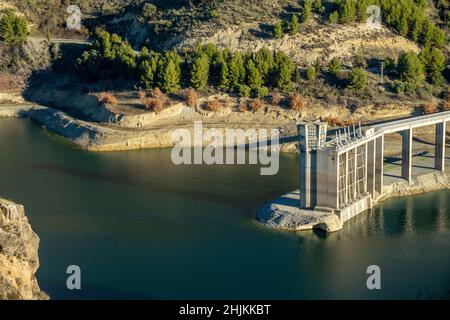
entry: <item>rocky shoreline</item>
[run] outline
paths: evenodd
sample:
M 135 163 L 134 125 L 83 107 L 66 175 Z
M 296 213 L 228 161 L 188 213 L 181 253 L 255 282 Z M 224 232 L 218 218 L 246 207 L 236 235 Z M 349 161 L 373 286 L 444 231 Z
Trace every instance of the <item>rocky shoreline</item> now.
M 0 199 L 0 300 L 45 300 L 49 299 L 48 295 L 41 290 L 38 284 L 35 274 L 39 267 L 39 259 L 38 254 L 39 242 L 39 238 L 32 229 L 25 214 L 24 207 L 11 201 Z

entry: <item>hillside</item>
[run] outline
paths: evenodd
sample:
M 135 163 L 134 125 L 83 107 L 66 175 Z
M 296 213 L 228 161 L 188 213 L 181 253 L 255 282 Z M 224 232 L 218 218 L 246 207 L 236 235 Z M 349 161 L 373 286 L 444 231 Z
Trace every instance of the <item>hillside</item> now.
M 98 94 L 109 91 L 119 98 L 117 103 L 130 112 L 152 111 L 157 112 L 183 98 L 182 89 L 193 88 L 201 98 L 226 93 L 230 99 L 225 105 L 260 99 L 265 103 L 276 107 L 293 108 L 292 95 L 300 95 L 298 107 L 302 109 L 308 106 L 307 114 L 315 114 L 311 107 L 343 107 L 353 112 L 359 107 L 414 106 L 433 105 L 429 111 L 448 107 L 449 52 L 448 29 L 449 4 L 447 0 L 362 0 L 357 2 L 352 0 L 277 0 L 227 0 L 223 1 L 191 0 L 153 1 L 131 0 L 81 0 L 69 2 L 80 6 L 82 13 L 82 29 L 78 31 L 66 29 L 68 1 L 10 0 L 2 3 L 1 9 L 12 9 L 27 20 L 30 36 L 23 44 L 0 45 L 0 90 L 22 83 L 11 75 L 19 75 L 28 86 L 23 96 L 35 102 L 51 104 L 52 97 L 66 90 L 78 90 L 78 94 Z M 366 10 L 369 4 L 378 4 L 382 9 L 382 25 L 373 28 Z M 88 39 L 93 42 L 93 47 L 48 43 L 48 39 Z M 167 95 L 162 104 L 151 92 L 158 87 Z M 203 63 L 207 64 L 205 79 L 195 79 Z M 137 99 L 139 90 L 145 90 L 148 99 Z M 208 62 L 201 60 L 201 55 L 207 55 Z M 275 56 L 268 58 L 266 50 Z M 233 69 L 238 73 L 233 81 Z M 274 100 L 274 94 L 282 97 Z M 45 100 L 40 98 L 45 91 Z

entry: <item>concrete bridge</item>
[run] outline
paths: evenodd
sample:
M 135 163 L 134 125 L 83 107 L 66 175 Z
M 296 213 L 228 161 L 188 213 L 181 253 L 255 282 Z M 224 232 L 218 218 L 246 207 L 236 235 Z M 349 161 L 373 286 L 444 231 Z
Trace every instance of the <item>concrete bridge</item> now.
M 373 202 L 383 195 L 384 159 L 384 152 L 385 134 L 399 133 L 402 138 L 402 150 L 401 177 L 412 183 L 412 162 L 413 129 L 426 126 L 435 126 L 435 155 L 434 168 L 442 172 L 445 168 L 446 122 L 450 120 L 450 111 L 389 122 L 368 127 L 354 126 L 341 129 L 336 132 L 334 138 L 327 141 L 327 124 L 322 122 L 302 123 L 298 125 L 300 156 L 300 208 L 320 212 L 332 212 L 338 215 L 343 222 L 372 207 Z

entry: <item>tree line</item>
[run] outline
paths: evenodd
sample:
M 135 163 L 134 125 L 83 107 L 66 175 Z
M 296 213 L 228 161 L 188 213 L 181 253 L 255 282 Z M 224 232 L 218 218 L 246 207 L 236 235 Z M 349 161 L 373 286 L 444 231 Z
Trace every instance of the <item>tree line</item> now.
M 134 52 L 129 43 L 116 34 L 110 34 L 105 31 L 98 31 L 92 49 L 84 52 L 77 62 L 78 69 L 85 78 L 90 80 L 111 79 L 125 75 L 130 78 L 138 80 L 143 88 L 149 90 L 157 86 L 166 92 L 175 92 L 183 86 L 187 86 L 201 90 L 209 85 L 226 92 L 234 92 L 244 96 L 252 96 L 261 97 L 267 95 L 271 89 L 288 90 L 297 75 L 295 65 L 291 58 L 281 51 L 272 52 L 265 47 L 257 52 L 233 52 L 227 49 L 220 49 L 212 44 L 200 45 L 193 50 L 185 52 L 183 56 L 174 51 L 156 52 L 143 47 L 139 53 Z

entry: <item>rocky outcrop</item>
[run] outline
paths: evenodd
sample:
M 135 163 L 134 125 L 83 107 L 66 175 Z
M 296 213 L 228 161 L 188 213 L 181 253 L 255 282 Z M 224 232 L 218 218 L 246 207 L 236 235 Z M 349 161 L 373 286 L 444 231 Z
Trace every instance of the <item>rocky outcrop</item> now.
M 39 238 L 33 231 L 25 214 L 23 206 L 6 200 L 0 199 L 0 300 L 41 300 L 48 299 L 48 296 L 40 290 L 35 274 L 39 266 L 38 250 L 39 244 Z
M 414 195 L 417 194 L 421 194 L 433 191 L 446 189 L 450 189 L 450 175 L 446 172 L 433 172 L 415 177 L 414 176 L 411 184 L 406 181 L 398 182 L 385 186 L 383 191 L 384 195 L 376 200 L 375 205 L 390 198 Z M 447 165 L 446 170 L 450 169 Z

